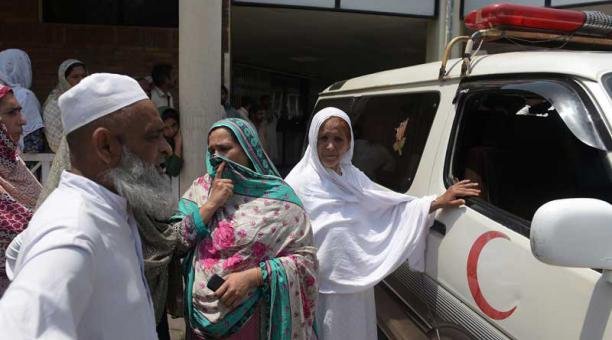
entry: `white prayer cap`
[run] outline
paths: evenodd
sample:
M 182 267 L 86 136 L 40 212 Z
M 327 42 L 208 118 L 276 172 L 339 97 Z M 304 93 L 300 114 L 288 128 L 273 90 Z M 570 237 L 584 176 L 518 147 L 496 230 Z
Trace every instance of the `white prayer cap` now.
M 122 75 L 106 73 L 96 73 L 87 77 L 59 97 L 58 104 L 61 112 L 64 134 L 65 135 L 99 118 L 144 99 L 148 99 L 146 94 L 135 80 L 130 77 Z

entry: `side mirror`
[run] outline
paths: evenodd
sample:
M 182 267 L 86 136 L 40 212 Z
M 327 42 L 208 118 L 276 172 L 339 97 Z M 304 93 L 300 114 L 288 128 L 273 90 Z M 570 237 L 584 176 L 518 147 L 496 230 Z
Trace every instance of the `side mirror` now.
M 541 206 L 536 212 L 532 222 L 530 236 L 532 254 L 541 261 L 548 264 L 560 266 L 603 269 L 604 279 L 612 284 L 612 205 L 601 200 L 580 198 L 581 199 L 566 199 L 552 201 Z

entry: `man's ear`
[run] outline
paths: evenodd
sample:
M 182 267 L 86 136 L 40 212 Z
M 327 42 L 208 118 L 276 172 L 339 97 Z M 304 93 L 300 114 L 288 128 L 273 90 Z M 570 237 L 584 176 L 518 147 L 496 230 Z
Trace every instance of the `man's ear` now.
M 97 127 L 92 134 L 92 141 L 95 152 L 100 160 L 106 164 L 109 168 L 113 168 L 117 167 L 121 159 L 122 149 L 122 145 L 119 140 L 119 138 L 108 129 L 104 127 Z

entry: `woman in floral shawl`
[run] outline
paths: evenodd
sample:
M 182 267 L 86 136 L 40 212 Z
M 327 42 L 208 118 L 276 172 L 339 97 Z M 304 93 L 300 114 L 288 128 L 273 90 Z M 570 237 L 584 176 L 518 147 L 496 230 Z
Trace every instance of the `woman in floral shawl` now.
M 43 125 L 43 121 L 40 112 L 40 104 L 36 96 L 30 89 L 32 82 L 32 68 L 30 59 L 28 55 L 25 51 L 18 49 L 7 49 L 0 52 L 0 82 L 7 86 L 11 87 L 15 96 L 22 107 L 21 111 L 27 123 L 23 127 L 22 138 L 18 143 L 20 151 L 24 153 L 31 153 L 42 152 L 44 148 Z
M 20 105 L 10 88 L 0 84 L 0 298 L 3 294 L 10 282 L 6 275 L 5 268 L 5 251 L 15 236 L 25 229 L 32 216 L 32 211 L 41 188 L 40 184 L 30 172 L 18 154 L 17 144 L 25 121 L 20 110 Z
M 263 150 L 253 127 L 245 120 L 230 118 L 215 123 L 209 133 L 206 159 L 207 175 L 197 179 L 179 202 L 179 214 L 175 216 L 176 224 L 184 249 L 189 251 L 185 262 L 185 307 L 188 326 L 194 338 L 265 339 L 315 339 L 313 327 L 315 304 L 318 290 L 316 250 L 313 246 L 313 238 L 309 220 L 296 194 L 280 177 L 276 169 Z M 206 285 L 215 273 L 226 280 L 215 292 Z

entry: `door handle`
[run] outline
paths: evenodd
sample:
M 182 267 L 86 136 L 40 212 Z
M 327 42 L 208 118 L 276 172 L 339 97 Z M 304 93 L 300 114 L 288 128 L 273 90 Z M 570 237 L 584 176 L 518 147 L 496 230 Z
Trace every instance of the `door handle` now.
M 446 235 L 446 231 L 447 229 L 445 224 L 437 220 L 434 220 L 434 222 L 431 228 L 431 230 L 433 230 L 441 234 L 442 235 Z

